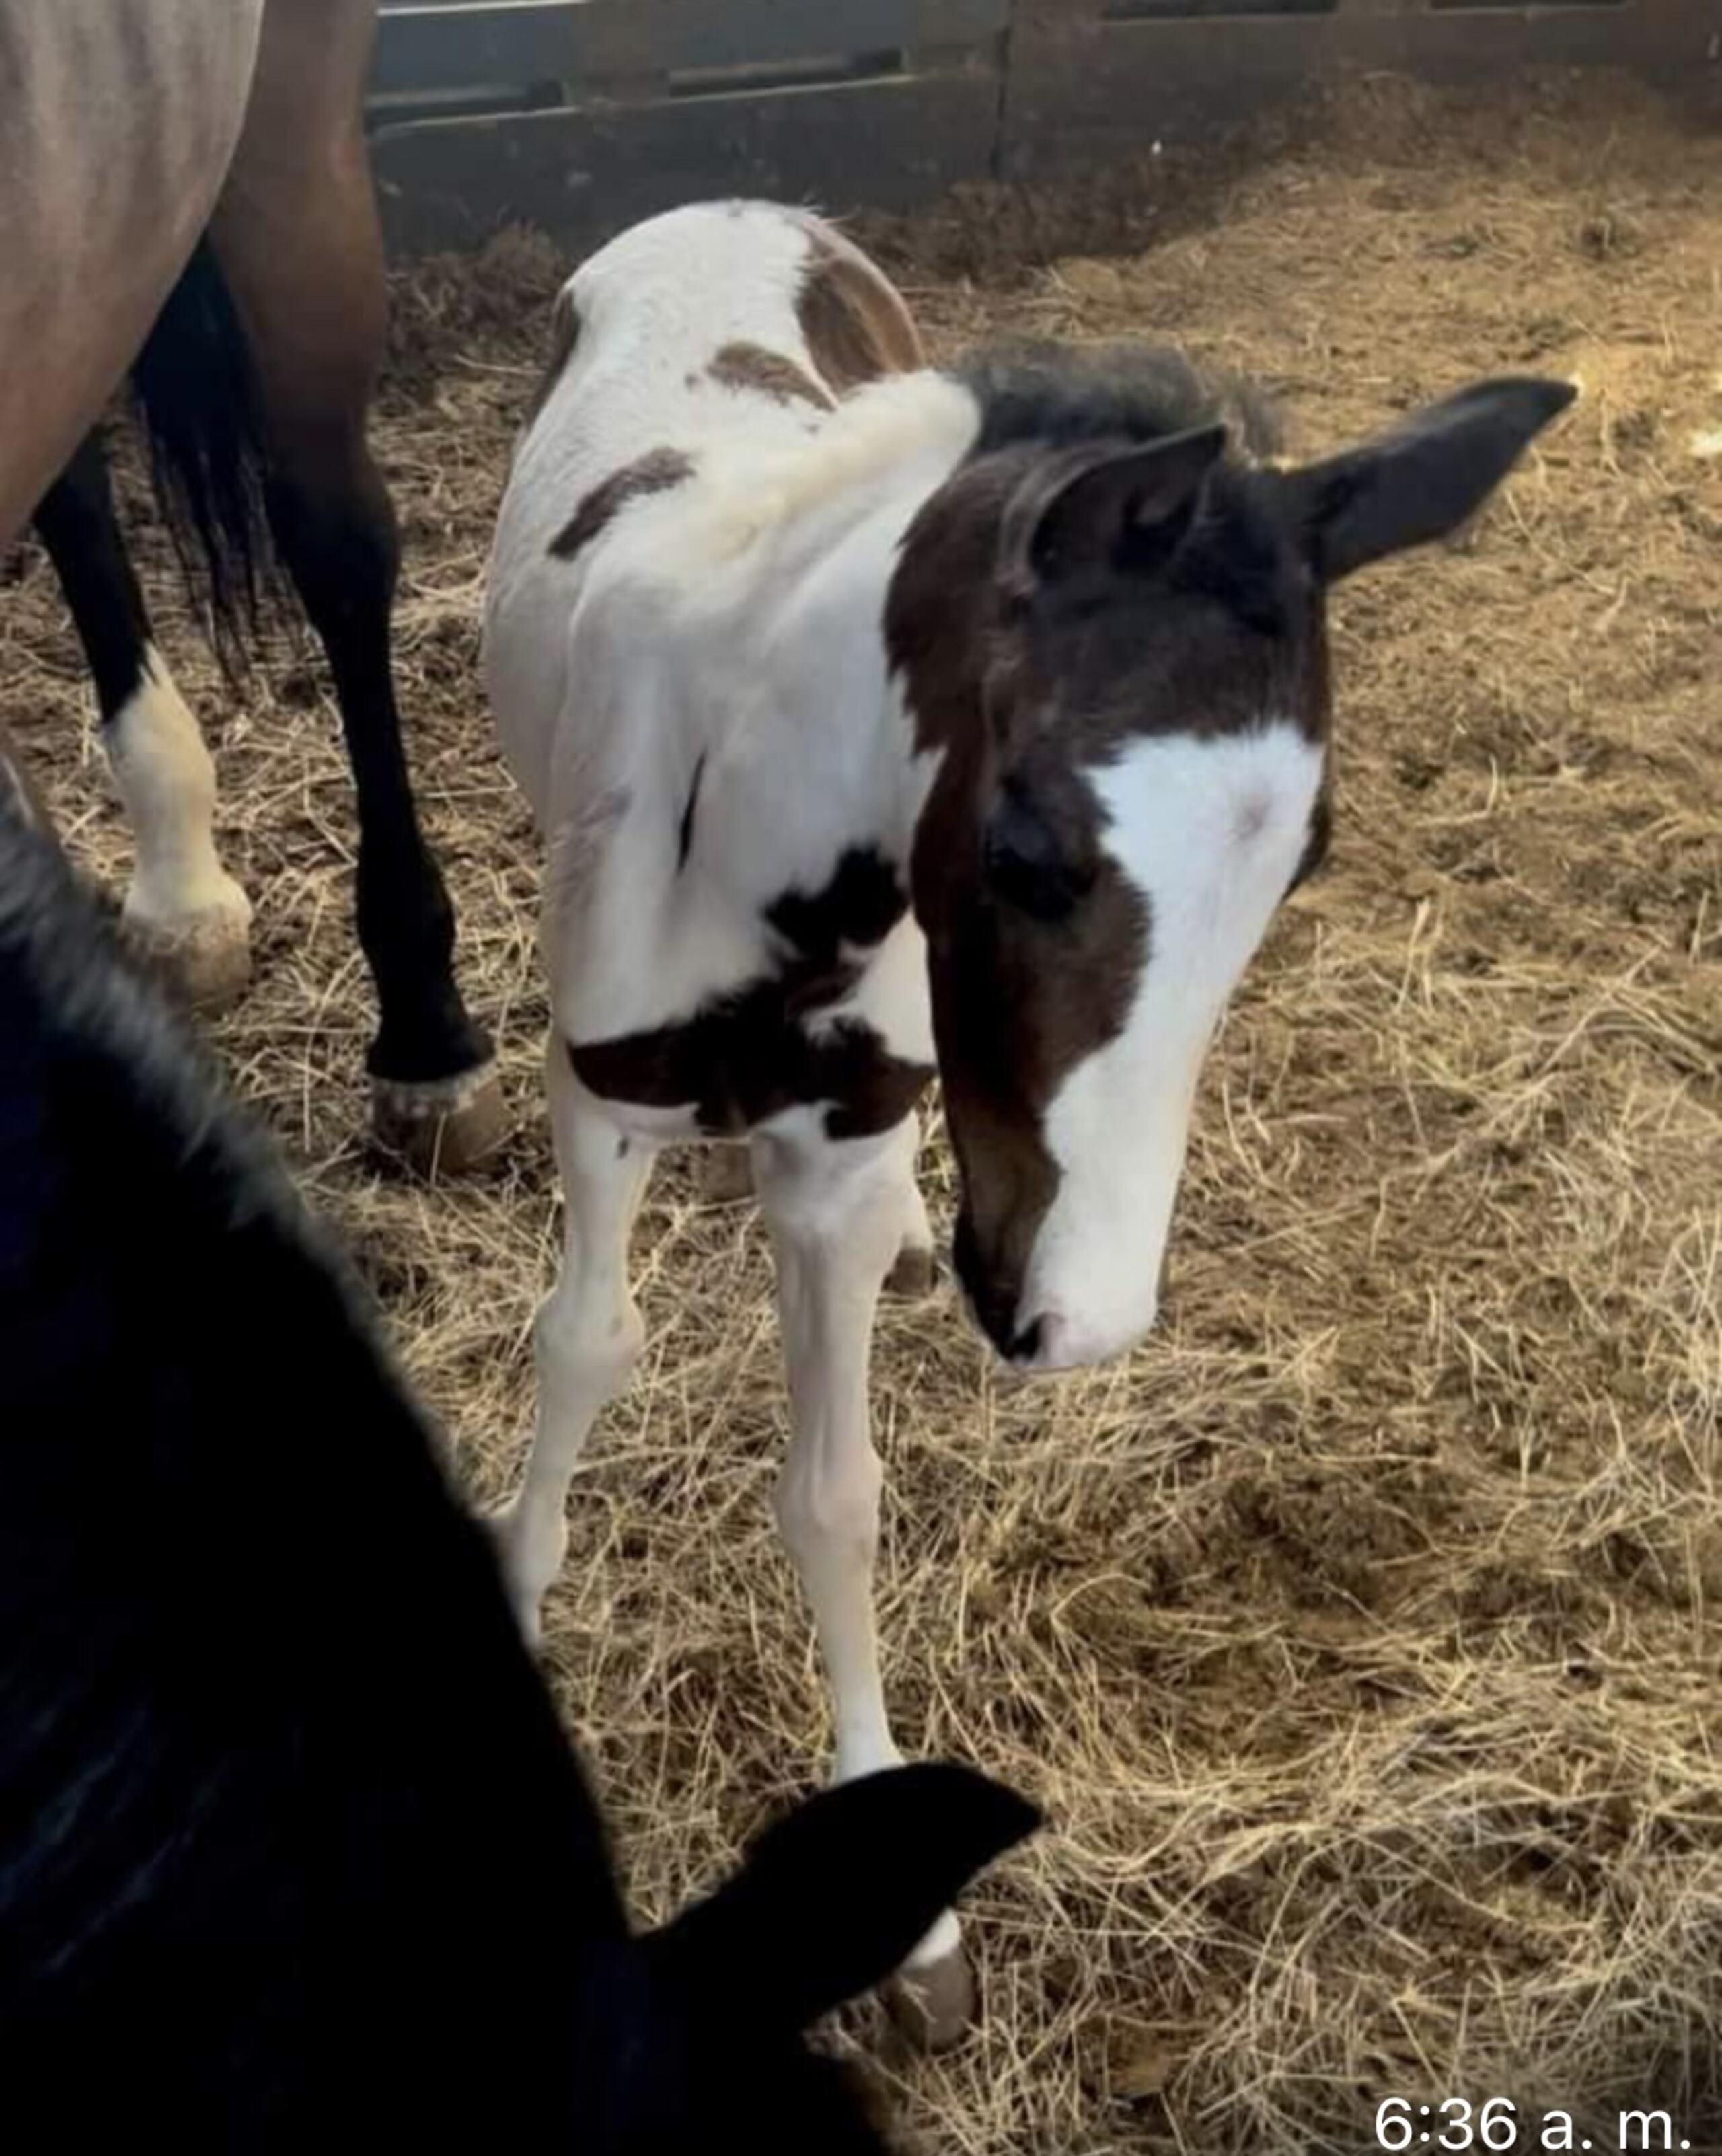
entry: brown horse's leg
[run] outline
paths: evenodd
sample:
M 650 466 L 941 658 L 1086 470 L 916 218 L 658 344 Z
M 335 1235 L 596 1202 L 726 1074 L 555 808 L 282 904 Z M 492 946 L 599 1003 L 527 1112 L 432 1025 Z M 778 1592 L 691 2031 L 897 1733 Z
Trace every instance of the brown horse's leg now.
M 266 501 L 277 547 L 330 659 L 355 779 L 360 831 L 357 876 L 357 932 L 377 986 L 381 1024 L 370 1054 L 378 1135 L 423 1164 L 458 1168 L 490 1147 L 500 1135 L 503 1115 L 489 1042 L 466 1013 L 453 973 L 454 916 L 440 875 L 419 829 L 401 736 L 391 654 L 391 614 L 398 563 L 397 530 L 388 492 L 366 445 L 366 414 L 386 344 L 386 293 L 382 249 L 361 122 L 361 94 L 373 26 L 369 0 L 274 0 L 267 14 L 253 100 L 237 159 L 211 231 L 216 255 L 243 322 L 261 388 L 269 470 Z
M 104 742 L 136 844 L 135 865 L 124 908 L 131 935 L 198 1009 L 219 1010 L 237 997 L 249 977 L 250 908 L 243 891 L 222 865 L 214 841 L 215 768 L 197 725 L 154 646 L 145 602 L 118 523 L 105 451 L 100 434 L 90 434 L 38 508 L 35 521 L 67 600 L 96 689 Z

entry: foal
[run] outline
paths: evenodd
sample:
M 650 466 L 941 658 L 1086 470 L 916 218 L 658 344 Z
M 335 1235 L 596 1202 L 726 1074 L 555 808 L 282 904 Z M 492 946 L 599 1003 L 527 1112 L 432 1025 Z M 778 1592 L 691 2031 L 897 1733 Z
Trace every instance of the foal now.
M 1001 1354 L 1022 1370 L 1057 1370 L 1120 1354 L 1150 1327 L 1196 1081 L 1220 1012 L 1279 901 L 1322 855 L 1329 824 L 1326 588 L 1368 562 L 1448 531 L 1469 516 L 1572 392 L 1544 381 L 1489 382 L 1423 411 L 1378 442 L 1297 469 L 1268 466 L 1263 411 L 1168 352 L 1044 351 L 920 372 L 904 306 L 876 269 L 813 217 L 760 203 L 685 208 L 632 229 L 582 266 L 560 297 L 556 362 L 517 455 L 494 550 L 486 663 L 503 747 L 546 838 L 541 944 L 553 1000 L 547 1090 L 566 1204 L 565 1265 L 536 1324 L 539 1419 L 522 1488 L 500 1524 L 514 1594 L 528 1630 L 565 1553 L 564 1496 L 591 1420 L 629 1374 L 643 1333 L 626 1274 L 627 1236 L 655 1150 L 676 1138 L 747 1136 L 777 1268 L 793 1426 L 776 1514 L 809 1598 L 834 1700 L 838 1779 L 898 1761 L 881 1691 L 870 1597 L 882 1474 L 869 1432 L 867 1365 L 877 1291 L 899 1248 L 929 1236 L 914 1177 L 917 1100 L 937 1070 L 961 1181 L 954 1260 L 976 1317 Z M 936 2020 L 964 2000 L 955 1923 L 942 1918 L 915 1957 Z

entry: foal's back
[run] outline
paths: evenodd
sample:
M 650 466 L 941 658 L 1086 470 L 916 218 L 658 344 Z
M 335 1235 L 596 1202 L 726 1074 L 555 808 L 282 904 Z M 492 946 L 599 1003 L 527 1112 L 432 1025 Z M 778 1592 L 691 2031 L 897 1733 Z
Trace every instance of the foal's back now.
M 810 213 L 773 203 L 735 201 L 689 204 L 633 227 L 581 265 L 556 301 L 551 355 L 518 457 L 515 475 L 525 482 L 551 474 L 582 489 L 604 482 L 636 459 L 672 444 L 686 449 L 745 434 L 766 446 L 815 429 L 845 392 L 865 380 L 921 364 L 920 339 L 898 294 L 872 264 L 830 224 Z M 505 522 L 498 556 L 535 538 L 547 543 L 575 504 L 536 498 Z
M 630 228 L 581 265 L 558 296 L 550 360 L 520 446 L 498 526 L 491 567 L 487 665 L 505 753 L 541 810 L 547 783 L 541 742 L 525 739 L 514 715 L 561 708 L 569 617 L 603 539 L 626 517 L 674 494 L 714 451 L 733 466 L 755 454 L 765 460 L 818 430 L 849 389 L 924 363 L 919 336 L 899 294 L 872 263 L 828 223 L 811 213 L 769 203 L 734 201 L 689 204 Z M 511 634 L 493 634 L 505 617 Z

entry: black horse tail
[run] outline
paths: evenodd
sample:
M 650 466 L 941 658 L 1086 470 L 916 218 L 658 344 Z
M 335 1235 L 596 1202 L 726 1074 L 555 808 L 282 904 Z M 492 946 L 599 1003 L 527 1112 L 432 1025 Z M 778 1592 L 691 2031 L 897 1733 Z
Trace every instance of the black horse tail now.
M 132 372 L 132 388 L 147 442 L 153 485 L 181 569 L 223 669 L 230 678 L 244 671 L 265 605 L 279 593 L 267 515 L 269 464 L 262 395 L 253 357 L 232 294 L 207 238 L 202 239 L 163 307 Z

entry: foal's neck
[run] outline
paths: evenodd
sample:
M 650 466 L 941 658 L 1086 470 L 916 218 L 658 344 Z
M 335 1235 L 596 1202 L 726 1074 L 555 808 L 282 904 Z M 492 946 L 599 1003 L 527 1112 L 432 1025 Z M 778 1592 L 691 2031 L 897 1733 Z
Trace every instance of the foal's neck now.
M 918 752 L 900 682 L 894 678 L 884 638 L 885 605 L 906 530 L 929 497 L 942 485 L 971 445 L 978 418 L 971 398 L 946 377 L 930 372 L 884 382 L 854 398 L 797 457 L 754 475 L 745 511 L 772 526 L 761 538 L 761 573 L 748 601 L 744 647 L 769 654 L 775 721 L 786 730 L 781 751 L 797 793 L 821 797 L 808 812 L 841 840 L 873 843 L 894 861 L 906 861 L 932 773 L 932 759 Z

